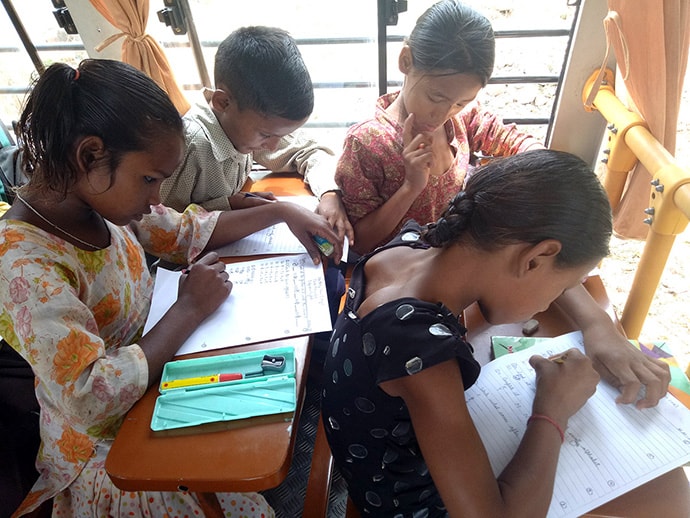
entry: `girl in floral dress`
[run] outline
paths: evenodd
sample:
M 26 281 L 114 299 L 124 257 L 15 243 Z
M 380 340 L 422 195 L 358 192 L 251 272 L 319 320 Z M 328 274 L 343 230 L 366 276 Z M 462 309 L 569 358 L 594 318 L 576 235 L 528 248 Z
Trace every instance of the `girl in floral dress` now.
M 272 204 L 240 211 L 208 212 L 192 204 L 181 214 L 159 204 L 159 186 L 175 170 L 183 155 L 182 121 L 165 93 L 142 73 L 120 61 L 86 60 L 75 69 L 58 62 L 47 69 L 33 88 L 19 122 L 18 137 L 25 150 L 24 165 L 31 180 L 17 192 L 17 200 L 0 221 L 0 334 L 31 366 L 36 378 L 35 389 L 40 408 L 41 444 L 36 464 L 40 477 L 14 515 L 21 516 L 53 498 L 52 516 L 70 517 L 167 516 L 200 516 L 202 507 L 192 493 L 124 492 L 114 486 L 104 469 L 105 457 L 126 413 L 159 377 L 163 368 L 194 329 L 228 297 L 233 286 L 216 253 L 202 253 L 284 220 L 318 263 L 318 252 L 310 236 L 318 233 L 336 244 L 337 238 L 324 218 L 291 204 Z M 152 296 L 153 282 L 146 265 L 145 251 L 169 261 L 194 264 L 182 277 L 177 300 L 155 328 L 142 335 Z M 226 516 L 273 517 L 273 511 L 260 494 L 218 494 Z

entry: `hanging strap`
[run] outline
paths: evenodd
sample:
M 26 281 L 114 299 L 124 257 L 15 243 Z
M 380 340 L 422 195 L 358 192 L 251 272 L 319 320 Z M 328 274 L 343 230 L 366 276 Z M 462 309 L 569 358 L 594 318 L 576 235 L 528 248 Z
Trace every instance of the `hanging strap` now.
M 630 61 L 627 43 L 622 31 L 620 15 L 615 11 L 609 11 L 603 21 L 606 39 L 606 51 L 597 77 L 593 83 L 589 94 L 585 102 L 585 108 L 592 109 L 592 105 L 602 83 L 606 70 L 611 48 L 611 41 L 613 33 L 617 35 L 623 55 L 622 62 L 620 56 L 616 55 L 618 67 L 624 80 L 628 79 Z

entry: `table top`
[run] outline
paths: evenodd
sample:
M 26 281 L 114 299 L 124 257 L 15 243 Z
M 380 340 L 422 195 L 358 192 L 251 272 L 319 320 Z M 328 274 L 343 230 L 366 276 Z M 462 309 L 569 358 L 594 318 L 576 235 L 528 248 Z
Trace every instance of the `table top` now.
M 157 385 L 152 386 L 128 413 L 116 437 L 106 460 L 105 468 L 115 485 L 121 489 L 133 491 L 169 491 L 186 490 L 197 492 L 257 491 L 277 486 L 287 475 L 291 461 L 298 421 L 304 399 L 311 338 L 305 336 L 210 351 L 176 358 L 182 359 L 288 346 L 294 347 L 296 364 L 297 406 L 293 417 L 268 416 L 160 432 L 151 431 L 150 425 L 156 399 L 159 394 Z
M 294 415 L 289 419 L 284 416 L 265 416 L 160 432 L 151 431 L 150 425 L 156 400 L 159 394 L 158 385 L 153 385 L 128 413 L 116 437 L 106 460 L 105 468 L 115 485 L 123 490 L 138 491 L 168 491 L 187 490 L 198 493 L 259 491 L 277 486 L 286 478 L 289 469 L 304 397 L 309 362 L 310 336 L 252 344 L 176 357 L 182 359 L 233 353 L 287 346 L 293 346 L 295 351 L 297 403 Z M 278 196 L 310 194 L 300 177 L 293 174 L 270 174 L 244 187 L 256 191 L 271 191 Z M 250 260 L 257 257 L 227 258 L 226 262 Z

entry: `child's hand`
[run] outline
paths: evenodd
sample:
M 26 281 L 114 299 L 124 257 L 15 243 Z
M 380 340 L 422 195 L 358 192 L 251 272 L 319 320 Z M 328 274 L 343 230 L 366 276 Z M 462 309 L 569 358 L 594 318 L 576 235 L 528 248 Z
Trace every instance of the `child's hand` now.
M 192 265 L 183 271 L 180 280 L 177 303 L 185 305 L 189 316 L 197 316 L 199 323 L 217 309 L 229 295 L 232 289 L 232 283 L 229 279 L 225 264 L 219 260 L 218 253 L 210 252 L 199 259 Z
M 534 413 L 548 416 L 555 420 L 565 429 L 568 419 L 579 410 L 594 393 L 600 378 L 592 366 L 591 360 L 577 349 L 571 349 L 551 360 L 538 355 L 532 356 L 529 360 L 537 375 L 537 388 L 533 406 Z
M 305 247 L 315 264 L 321 263 L 321 252 L 314 240 L 312 236 L 318 236 L 323 238 L 330 242 L 334 247 L 334 251 L 331 257 L 337 265 L 342 257 L 342 242 L 327 220 L 322 216 L 300 206 L 289 202 L 282 203 L 278 202 L 282 208 L 283 218 L 293 233 Z
M 432 148 L 433 139 L 431 135 L 425 132 L 414 135 L 412 133 L 414 122 L 414 114 L 409 114 L 405 121 L 403 128 L 403 156 L 405 167 L 405 181 L 415 192 L 421 192 L 427 185 L 431 169 L 434 163 L 434 158 Z
M 635 404 L 637 408 L 648 408 L 657 405 L 660 399 L 666 395 L 671 378 L 669 366 L 661 361 L 648 356 L 635 347 L 624 337 L 618 333 L 612 333 L 606 338 L 600 330 L 590 329 L 587 331 L 583 330 L 586 352 L 592 359 L 594 367 L 607 382 L 619 389 L 621 393 L 615 402 L 622 404 Z
M 236 210 L 258 206 L 275 201 L 276 199 L 272 192 L 239 192 L 229 197 L 228 199 L 231 209 Z
M 315 212 L 323 216 L 335 230 L 341 242 L 346 237 L 349 241 L 350 246 L 354 245 L 354 231 L 350 222 L 339 194 L 335 192 L 328 192 L 323 194 L 320 200 Z

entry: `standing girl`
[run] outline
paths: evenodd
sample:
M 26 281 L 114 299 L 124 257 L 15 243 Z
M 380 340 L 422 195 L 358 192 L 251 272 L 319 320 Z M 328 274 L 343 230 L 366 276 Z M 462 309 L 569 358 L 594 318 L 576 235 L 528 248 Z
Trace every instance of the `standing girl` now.
M 569 419 L 594 392 L 599 377 L 589 358 L 573 348 L 558 363 L 536 355 L 529 360 L 537 372 L 536 394 L 524 436 L 511 462 L 496 478 L 462 395 L 475 382 L 480 370 L 458 319 L 464 309 L 477 301 L 488 322 L 496 324 L 525 320 L 548 307 L 560 294 L 574 286 L 607 254 L 611 231 L 611 209 L 598 179 L 580 159 L 566 153 L 538 149 L 492 162 L 475 172 L 438 221 L 423 227 L 410 220 L 394 240 L 361 259 L 353 271 L 346 305 L 336 324 L 325 364 L 322 404 L 323 420 L 335 461 L 348 485 L 349 495 L 362 516 L 393 517 L 532 517 L 544 516 L 550 504 L 559 451 Z
M 60 62 L 49 67 L 34 86 L 20 119 L 18 133 L 30 182 L 18 190 L 13 206 L 0 221 L 0 334 L 32 367 L 40 413 L 41 444 L 36 464 L 40 476 L 15 514 L 19 517 L 53 498 L 53 516 L 96 517 L 141 516 L 194 516 L 203 512 L 194 495 L 187 493 L 124 492 L 115 487 L 104 470 L 104 463 L 112 441 L 127 411 L 161 375 L 162 369 L 199 324 L 227 298 L 233 286 L 216 253 L 201 254 L 277 222 L 286 221 L 315 259 L 319 257 L 310 235 L 318 234 L 337 244 L 337 237 L 323 218 L 291 204 L 272 204 L 240 211 L 210 213 L 192 204 L 182 215 L 159 204 L 159 184 L 175 170 L 183 156 L 182 120 L 167 96 L 150 78 L 132 67 L 116 61 L 86 59 L 76 70 Z M 146 266 L 144 251 L 181 264 L 195 262 L 180 282 L 178 299 L 153 330 L 142 336 L 152 297 L 153 282 Z M 261 495 L 252 493 L 218 495 L 228 516 L 273 516 L 273 512 Z

